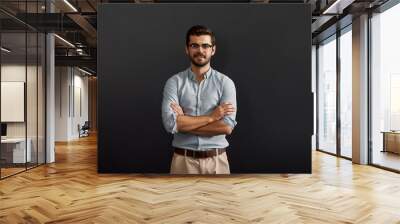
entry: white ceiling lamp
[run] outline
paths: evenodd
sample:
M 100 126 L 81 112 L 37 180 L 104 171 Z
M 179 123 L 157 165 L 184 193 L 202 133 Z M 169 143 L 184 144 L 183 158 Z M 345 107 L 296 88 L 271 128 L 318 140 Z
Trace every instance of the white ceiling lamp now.
M 79 48 L 77 48 L 76 51 L 78 54 L 79 55 L 86 55 L 88 54 L 84 53 L 83 49 Z
M 78 71 L 79 70 L 84 73 L 90 76 L 94 75 L 89 72 L 78 67 Z
M 58 38 L 60 40 L 69 46 L 73 48 L 75 48 L 75 45 L 74 45 L 70 42 L 60 36 L 56 34 L 53 35 Z
M 331 4 L 328 8 L 324 10 L 322 14 L 340 14 L 344 12 L 342 11 L 356 0 L 337 0 L 332 4 Z
M 8 48 L 1 47 L 1 51 L 8 53 L 12 52 L 10 51 L 12 50 L 6 49 Z
M 71 8 L 74 12 L 78 12 L 78 10 L 67 0 L 63 0 L 65 4 L 69 6 L 69 8 Z

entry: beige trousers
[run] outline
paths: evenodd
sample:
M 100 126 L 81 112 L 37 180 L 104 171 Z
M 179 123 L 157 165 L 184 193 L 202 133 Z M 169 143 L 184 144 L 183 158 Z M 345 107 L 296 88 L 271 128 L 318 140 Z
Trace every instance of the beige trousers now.
M 230 174 L 230 170 L 226 152 L 221 154 L 213 157 L 203 158 L 195 158 L 188 156 L 178 154 L 174 153 L 171 164 L 170 174 Z

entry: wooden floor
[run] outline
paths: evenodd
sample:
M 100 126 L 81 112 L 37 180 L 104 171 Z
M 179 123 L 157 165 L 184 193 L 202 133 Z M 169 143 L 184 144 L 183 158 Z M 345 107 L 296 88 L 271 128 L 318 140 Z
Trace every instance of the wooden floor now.
M 131 223 L 211 223 L 215 224 L 238 223 L 364 223 L 378 224 L 400 223 L 400 175 L 369 166 L 352 165 L 349 161 L 318 152 L 313 152 L 313 175 L 234 175 L 227 177 L 186 177 L 127 175 L 99 175 L 96 171 L 96 138 L 90 137 L 67 144 L 57 144 L 56 151 L 57 163 L 39 167 L 0 181 L 0 223 Z
M 30 165 L 29 162 L 26 166 L 28 167 L 25 167 L 25 164 L 18 164 L 18 166 L 16 167 L 14 167 L 0 168 L 1 176 L 1 178 L 4 178 L 9 176 L 14 175 L 18 173 L 26 171 L 28 169 L 32 169 L 38 166 L 37 165 L 35 162 L 35 164 L 31 163 Z
M 21 172 L 26 170 L 25 166 L 24 168 L 0 168 L 1 170 L 1 176 L 2 178 L 5 177 Z

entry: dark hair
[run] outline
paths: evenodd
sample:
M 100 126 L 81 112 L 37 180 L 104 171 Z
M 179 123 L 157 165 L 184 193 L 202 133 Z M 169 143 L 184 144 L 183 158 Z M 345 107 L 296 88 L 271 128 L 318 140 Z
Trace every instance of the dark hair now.
M 208 28 L 202 25 L 194 25 L 196 26 L 192 26 L 187 32 L 186 37 L 186 45 L 187 47 L 190 41 L 190 36 L 196 36 L 207 35 L 211 36 L 211 42 L 213 46 L 216 44 L 216 39 L 214 33 Z

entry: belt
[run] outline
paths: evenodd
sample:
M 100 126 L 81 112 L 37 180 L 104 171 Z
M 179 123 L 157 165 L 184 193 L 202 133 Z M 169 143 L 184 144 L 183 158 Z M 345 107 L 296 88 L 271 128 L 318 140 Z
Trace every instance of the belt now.
M 226 148 L 212 149 L 205 151 L 198 151 L 186 149 L 176 148 L 174 148 L 174 152 L 180 155 L 185 155 L 185 150 L 186 152 L 186 156 L 189 156 L 195 158 L 206 158 L 211 157 L 222 154 L 225 152 L 226 152 Z M 217 153 L 218 151 L 218 155 Z

